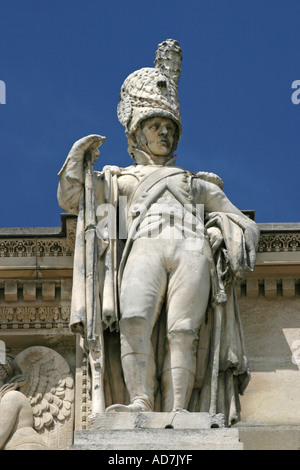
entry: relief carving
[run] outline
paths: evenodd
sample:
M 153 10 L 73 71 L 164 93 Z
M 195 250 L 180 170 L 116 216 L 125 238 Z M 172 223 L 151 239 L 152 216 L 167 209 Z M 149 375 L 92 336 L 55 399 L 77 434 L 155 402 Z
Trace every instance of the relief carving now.
M 14 359 L 8 356 L 5 364 L 0 364 L 0 449 L 7 450 L 25 450 L 68 449 L 73 438 L 74 402 L 74 381 L 69 366 L 64 358 L 55 351 L 49 348 L 40 346 L 33 346 L 22 351 Z
M 10 307 L 6 306 L 0 306 L 0 329 L 6 329 L 18 327 L 27 328 L 55 328 L 59 326 L 68 327 L 70 312 L 70 306 L 53 306 L 49 305 L 45 306 L 40 306 L 35 304 L 35 306 L 30 306 L 26 305 L 22 306 L 14 306 Z

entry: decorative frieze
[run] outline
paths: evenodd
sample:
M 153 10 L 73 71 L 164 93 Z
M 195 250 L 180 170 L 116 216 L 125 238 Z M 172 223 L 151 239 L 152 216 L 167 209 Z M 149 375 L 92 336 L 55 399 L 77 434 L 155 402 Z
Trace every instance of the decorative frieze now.
M 74 251 L 77 217 L 64 214 L 61 232 L 57 234 L 50 233 L 46 236 L 37 233 L 38 229 L 30 235 L 23 232 L 18 236 L 14 236 L 13 232 L 7 234 L 4 230 L 0 231 L 0 258 L 51 257 L 73 256 Z M 262 229 L 258 249 L 259 253 L 268 252 L 295 252 L 300 251 L 300 230 L 268 230 Z
M 70 312 L 70 304 L 72 288 L 72 279 L 45 280 L 41 281 L 37 280 L 28 281 L 18 280 L 14 280 L 0 281 L 0 329 L 11 329 L 19 328 L 26 329 L 68 327 Z
M 72 256 L 74 251 L 76 227 L 77 217 L 65 214 L 62 218 L 62 226 L 61 231 L 56 234 L 50 229 L 45 237 L 45 229 L 28 229 L 27 234 L 24 229 L 11 229 L 9 232 L 8 229 L 0 229 L 0 259 L 3 258 L 15 257 L 19 258 L 30 257 L 49 257 Z
M 282 232 L 272 233 L 266 233 L 262 232 L 259 243 L 258 250 L 260 252 L 293 252 L 300 251 L 300 233 L 286 233 Z
M 70 306 L 50 305 L 41 305 L 34 304 L 34 306 L 22 305 L 12 306 L 0 305 L 0 329 L 37 329 L 62 328 L 67 328 L 69 323 L 70 311 Z
M 39 257 L 50 256 L 54 257 L 63 256 L 73 256 L 73 248 L 71 244 L 67 239 L 59 240 L 28 240 L 24 239 L 20 240 L 17 239 L 13 240 L 0 240 L 0 257 Z

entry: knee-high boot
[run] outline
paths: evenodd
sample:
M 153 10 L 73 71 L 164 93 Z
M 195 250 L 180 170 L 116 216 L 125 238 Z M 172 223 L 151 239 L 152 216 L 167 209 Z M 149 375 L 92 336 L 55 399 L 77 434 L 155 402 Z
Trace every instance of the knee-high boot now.
M 194 331 L 189 330 L 185 331 L 173 331 L 168 334 L 167 350 L 163 369 L 162 380 L 163 411 L 168 412 L 179 410 L 186 410 L 190 399 L 194 384 L 196 369 L 196 352 L 198 336 Z
M 130 398 L 130 405 L 113 405 L 107 408 L 107 411 L 152 411 L 154 404 L 155 370 L 155 364 L 151 341 L 151 333 L 144 318 L 132 318 L 121 320 L 120 324 L 121 350 L 121 359 L 125 382 Z

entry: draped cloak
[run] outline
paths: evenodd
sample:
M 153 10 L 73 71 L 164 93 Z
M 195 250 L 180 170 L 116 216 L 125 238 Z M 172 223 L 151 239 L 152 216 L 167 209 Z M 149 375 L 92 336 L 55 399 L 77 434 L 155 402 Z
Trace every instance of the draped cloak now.
M 250 378 L 250 374 L 235 287 L 235 282 L 243 279 L 255 266 L 256 251 L 259 238 L 259 231 L 255 223 L 239 211 L 235 213 L 219 211 L 205 212 L 205 228 L 218 227 L 222 232 L 224 241 L 218 252 L 213 254 L 206 234 L 203 249 L 210 263 L 211 281 L 211 292 L 207 308 L 206 319 L 200 329 L 197 353 L 197 365 L 195 382 L 188 408 L 191 412 L 210 412 L 212 393 L 216 393 L 215 402 L 215 413 L 224 415 L 225 425 L 229 426 L 240 420 L 240 406 L 239 395 L 244 393 Z M 122 240 L 118 239 L 118 223 L 115 219 L 115 225 L 116 237 L 112 236 L 111 228 L 106 223 L 97 225 L 97 279 L 100 302 L 100 313 L 106 310 L 114 312 L 119 319 L 118 293 L 123 269 L 132 245 L 132 239 Z M 83 189 L 80 194 L 74 260 L 73 287 L 70 324 L 71 332 L 80 333 L 84 338 L 93 337 L 92 327 L 94 319 L 86 318 L 85 291 L 85 210 Z M 106 406 L 116 403 L 129 404 L 129 399 L 123 377 L 120 356 L 120 345 L 117 321 L 114 328 L 109 328 L 104 331 L 105 354 L 105 366 L 104 385 Z M 95 172 L 94 176 L 97 195 L 97 203 L 114 207 L 118 207 L 118 174 L 113 167 L 105 167 L 102 174 Z M 156 372 L 155 411 L 161 411 L 161 396 L 160 381 L 164 357 L 165 339 L 165 323 L 166 313 L 163 309 L 154 328 L 152 340 L 156 361 Z M 216 352 L 216 334 L 220 335 L 218 348 L 217 373 L 216 379 L 213 358 Z M 216 311 L 221 308 L 221 318 L 217 326 Z M 110 216 L 107 221 L 113 221 Z M 216 382 L 212 387 L 212 381 Z

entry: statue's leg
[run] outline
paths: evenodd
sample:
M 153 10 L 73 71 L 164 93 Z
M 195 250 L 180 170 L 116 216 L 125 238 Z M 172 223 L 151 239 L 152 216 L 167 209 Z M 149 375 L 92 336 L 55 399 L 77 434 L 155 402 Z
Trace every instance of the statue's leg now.
M 159 314 L 163 303 L 167 281 L 166 273 L 161 258 L 160 251 L 153 240 L 136 240 L 132 249 L 124 271 L 121 285 L 120 300 L 121 319 L 120 324 L 121 357 L 125 383 L 130 396 L 130 404 L 126 406 L 121 404 L 110 406 L 106 411 L 152 411 L 154 403 L 155 375 L 155 360 L 151 340 L 154 325 Z
M 183 251 L 180 256 L 180 261 L 174 270 L 170 273 L 169 280 L 167 302 L 167 325 L 168 339 L 162 377 L 163 399 L 163 411 L 172 411 L 178 409 L 187 409 L 194 383 L 196 370 L 196 356 L 198 341 L 198 333 L 206 312 L 210 289 L 210 275 L 207 260 L 201 252 L 191 251 Z
M 130 399 L 130 404 L 126 407 L 113 407 L 114 411 L 152 411 L 154 403 L 155 373 L 155 363 L 151 341 L 150 342 L 151 332 L 149 327 L 149 323 L 145 318 L 139 317 L 121 319 L 120 325 L 121 339 L 121 358 L 124 378 Z
M 195 363 L 198 335 L 193 331 L 186 331 L 182 330 L 178 331 L 174 330 L 167 335 L 168 340 L 166 350 L 166 354 L 162 377 L 162 387 L 163 407 L 162 411 L 169 412 L 177 410 L 186 410 L 193 388 L 195 377 L 196 361 Z

